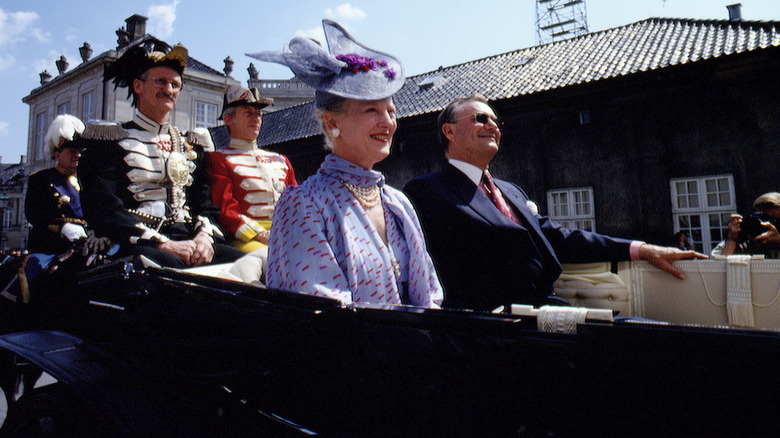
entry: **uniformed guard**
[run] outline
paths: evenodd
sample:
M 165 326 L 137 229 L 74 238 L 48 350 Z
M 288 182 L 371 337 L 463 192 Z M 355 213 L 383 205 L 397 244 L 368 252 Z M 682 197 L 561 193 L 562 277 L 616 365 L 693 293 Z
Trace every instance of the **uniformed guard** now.
M 286 187 L 297 185 L 293 168 L 288 158 L 283 155 L 259 148 L 256 141 L 262 126 L 263 108 L 273 103 L 272 99 L 262 97 L 257 88 L 248 89 L 240 85 L 230 85 L 225 94 L 222 116 L 231 136 L 229 147 L 206 154 L 206 167 L 212 190 L 212 202 L 220 208 L 219 224 L 233 239 L 232 245 L 245 252 L 250 252 L 267 246 L 274 206 Z
M 187 61 L 187 49 L 180 45 L 172 47 L 155 38 L 146 38 L 128 48 L 115 63 L 106 68 L 104 80 L 113 80 L 115 87 L 126 87 L 137 111 L 132 121 L 121 124 L 102 122 L 89 124 L 80 139 L 87 147 L 81 163 L 82 199 L 85 216 L 99 234 L 108 236 L 121 244 L 120 254 L 142 255 L 162 266 L 182 268 L 214 263 L 232 262 L 243 254 L 223 242 L 222 233 L 216 225 L 217 209 L 211 204 L 209 187 L 201 164 L 204 152 L 212 147 L 207 131 L 183 133 L 170 124 L 170 114 L 184 85 L 182 77 Z
M 80 187 L 77 172 L 83 149 L 75 140 L 85 129 L 82 121 L 72 115 L 62 114 L 54 119 L 46 133 L 44 141 L 57 164 L 53 167 L 38 171 L 29 177 L 25 201 L 25 215 L 31 226 L 27 248 L 30 253 L 61 254 L 71 249 L 79 242 L 88 238 L 88 227 L 82 209 L 80 197 Z

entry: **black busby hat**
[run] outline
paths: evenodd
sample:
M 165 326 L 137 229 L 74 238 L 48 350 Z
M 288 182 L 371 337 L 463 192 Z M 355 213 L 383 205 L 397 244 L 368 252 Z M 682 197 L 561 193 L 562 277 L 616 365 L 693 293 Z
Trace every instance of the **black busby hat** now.
M 128 97 L 133 96 L 133 105 L 136 105 L 137 98 L 134 94 L 132 86 L 134 80 L 139 78 L 150 68 L 162 66 L 171 68 L 181 76 L 186 66 L 189 51 L 179 43 L 172 47 L 166 43 L 153 37 L 149 37 L 128 48 L 118 60 L 107 67 L 104 74 L 104 81 L 113 80 L 115 88 L 124 87 L 128 88 Z

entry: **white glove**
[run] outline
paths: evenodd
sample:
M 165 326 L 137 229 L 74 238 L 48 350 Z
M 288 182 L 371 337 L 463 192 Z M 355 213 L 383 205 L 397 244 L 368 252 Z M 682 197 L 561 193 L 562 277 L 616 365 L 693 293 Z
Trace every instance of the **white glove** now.
M 64 223 L 61 228 L 61 234 L 71 242 L 82 238 L 86 238 L 87 236 L 85 229 L 81 226 L 76 224 L 70 223 Z

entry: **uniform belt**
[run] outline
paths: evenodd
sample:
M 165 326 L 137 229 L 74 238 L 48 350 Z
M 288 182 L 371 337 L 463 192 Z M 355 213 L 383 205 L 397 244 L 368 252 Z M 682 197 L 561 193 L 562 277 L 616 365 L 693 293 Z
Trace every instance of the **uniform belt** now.
M 165 227 L 170 226 L 178 222 L 187 223 L 191 221 L 186 220 L 178 221 L 172 217 L 160 217 L 151 215 L 147 213 L 137 211 L 132 209 L 128 209 L 127 211 L 139 220 L 146 225 L 150 226 L 157 230 L 159 230 Z

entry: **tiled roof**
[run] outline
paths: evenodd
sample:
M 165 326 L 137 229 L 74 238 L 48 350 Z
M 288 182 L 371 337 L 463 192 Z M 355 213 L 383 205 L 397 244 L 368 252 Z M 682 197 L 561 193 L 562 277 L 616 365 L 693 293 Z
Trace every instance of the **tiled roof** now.
M 219 71 L 191 57 L 188 57 L 187 62 L 186 68 L 214 75 L 221 76 L 225 76 L 224 72 Z
M 482 93 L 490 100 L 498 100 L 648 71 L 780 45 L 780 22 L 709 20 L 651 18 L 634 23 L 565 40 L 491 56 L 407 78 L 404 86 L 394 97 L 399 118 L 439 111 L 454 98 L 476 92 Z M 272 144 L 319 134 L 319 128 L 313 118 L 305 115 L 314 113 L 312 103 L 268 114 L 261 135 L 261 144 Z

